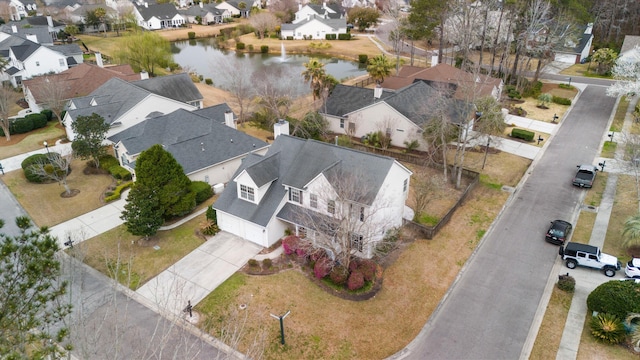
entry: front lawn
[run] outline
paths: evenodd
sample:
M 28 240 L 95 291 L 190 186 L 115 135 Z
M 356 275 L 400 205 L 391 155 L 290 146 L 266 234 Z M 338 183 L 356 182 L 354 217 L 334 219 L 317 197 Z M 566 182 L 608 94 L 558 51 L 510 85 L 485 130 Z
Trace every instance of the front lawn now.
M 0 159 L 8 158 L 32 151 L 44 148 L 43 142 L 46 141 L 50 144 L 55 144 L 57 140 L 66 138 L 66 134 L 63 127 L 58 123 L 60 122 L 54 120 L 49 122 L 44 128 L 34 130 L 28 133 L 11 135 L 11 140 L 7 142 L 4 136 L 0 137 Z

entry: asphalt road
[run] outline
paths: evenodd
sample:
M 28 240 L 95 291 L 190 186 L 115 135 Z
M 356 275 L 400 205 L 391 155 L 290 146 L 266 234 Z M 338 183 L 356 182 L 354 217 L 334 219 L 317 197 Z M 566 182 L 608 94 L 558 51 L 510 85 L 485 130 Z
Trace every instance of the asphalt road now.
M 4 183 L 0 180 L 0 219 L 4 220 L 5 224 L 0 230 L 1 233 L 12 236 L 17 236 L 20 232 L 19 228 L 16 226 L 15 221 L 16 217 L 20 216 L 24 216 L 27 214 L 15 199 Z
M 467 264 L 443 301 L 418 336 L 398 357 L 409 359 L 515 359 L 519 358 L 557 255 L 558 247 L 545 242 L 544 235 L 550 220 L 558 218 L 572 221 L 584 191 L 570 185 L 577 164 L 592 163 L 597 153 L 616 100 L 605 95 L 605 87 L 590 85 L 581 95 L 554 138 L 494 225 Z

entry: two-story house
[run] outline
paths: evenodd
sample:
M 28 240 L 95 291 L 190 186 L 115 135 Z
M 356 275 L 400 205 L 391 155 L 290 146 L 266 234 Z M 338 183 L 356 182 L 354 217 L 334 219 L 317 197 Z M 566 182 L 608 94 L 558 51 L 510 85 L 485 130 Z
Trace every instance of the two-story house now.
M 11 12 L 10 17 L 10 21 L 17 21 L 30 15 L 28 14 L 37 12 L 37 6 L 36 1 L 32 0 L 9 0 L 9 8 Z
M 265 247 L 269 247 L 279 240 L 289 230 L 298 235 L 316 241 L 323 239 L 332 242 L 336 236 L 349 236 L 358 256 L 368 258 L 372 257 L 374 245 L 384 237 L 388 230 L 402 225 L 403 212 L 408 193 L 411 172 L 392 158 L 376 155 L 313 140 L 309 140 L 288 136 L 288 131 L 281 131 L 265 155 L 252 154 L 246 157 L 241 166 L 213 206 L 217 213 L 217 221 L 220 229 L 231 233 Z M 285 123 L 278 124 L 282 126 L 289 126 Z
M 296 24 L 307 19 L 311 16 L 316 16 L 329 19 L 337 19 L 344 18 L 344 12 L 339 4 L 328 4 L 325 0 L 321 5 L 317 5 L 309 3 L 305 5 L 299 4 L 299 10 L 295 13 L 295 17 L 292 23 Z
M 297 40 L 304 39 L 310 39 L 325 40 L 327 34 L 333 34 L 337 36 L 340 34 L 347 34 L 347 24 L 345 18 L 331 18 L 324 15 L 307 15 L 307 17 L 295 23 L 281 25 L 281 39 L 293 39 Z
M 216 5 L 216 8 L 225 11 L 225 10 L 232 16 L 244 18 L 248 18 L 253 7 L 261 8 L 261 3 L 257 0 L 227 0 L 220 3 Z
M 192 6 L 188 8 L 178 10 L 179 13 L 185 18 L 185 22 L 188 23 L 197 24 L 198 22 L 197 18 L 199 17 L 202 24 L 205 25 L 214 24 L 218 24 L 223 23 L 225 18 L 230 18 L 231 14 L 227 10 L 215 8 L 215 4 L 205 4 L 202 2 L 200 2 L 199 6 Z

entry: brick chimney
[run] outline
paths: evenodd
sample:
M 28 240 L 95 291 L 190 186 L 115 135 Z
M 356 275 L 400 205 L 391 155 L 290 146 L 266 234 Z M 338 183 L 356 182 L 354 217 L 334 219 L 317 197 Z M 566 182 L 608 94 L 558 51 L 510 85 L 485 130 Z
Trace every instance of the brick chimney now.
M 383 90 L 380 84 L 377 84 L 375 88 L 374 89 L 374 99 L 380 99 L 382 94 L 382 90 Z

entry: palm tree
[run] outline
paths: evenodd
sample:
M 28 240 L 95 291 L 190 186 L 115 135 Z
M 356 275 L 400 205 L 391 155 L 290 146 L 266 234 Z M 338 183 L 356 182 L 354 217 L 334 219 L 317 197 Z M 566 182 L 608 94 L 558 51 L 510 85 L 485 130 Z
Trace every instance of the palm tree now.
M 315 58 L 311 58 L 308 63 L 304 63 L 305 70 L 302 73 L 305 82 L 310 82 L 310 86 L 312 90 L 313 98 L 314 102 L 318 96 L 319 97 L 323 87 L 326 77 L 326 73 L 324 68 L 324 64 Z
M 624 224 L 622 234 L 625 239 L 623 242 L 623 246 L 628 246 L 634 243 L 640 242 L 640 213 L 627 219 Z
M 367 67 L 367 71 L 371 77 L 379 83 L 383 81 L 386 76 L 390 75 L 391 70 L 393 65 L 388 58 L 384 55 L 379 55 L 370 59 Z

